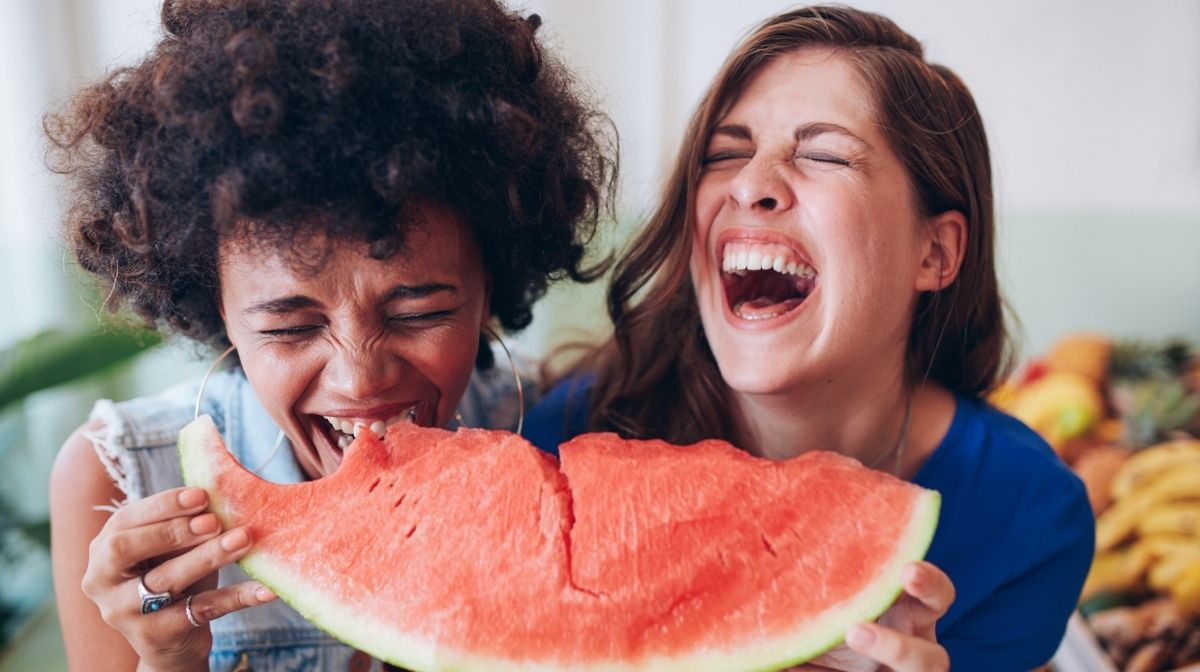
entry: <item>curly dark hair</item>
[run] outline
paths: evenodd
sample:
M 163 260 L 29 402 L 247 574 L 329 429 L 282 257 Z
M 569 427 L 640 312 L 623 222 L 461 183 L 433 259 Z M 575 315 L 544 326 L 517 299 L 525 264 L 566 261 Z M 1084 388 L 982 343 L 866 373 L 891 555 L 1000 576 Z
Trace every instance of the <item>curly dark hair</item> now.
M 539 17 L 520 18 L 492 0 L 167 0 L 162 9 L 163 37 L 147 58 L 85 89 L 63 110 L 45 117 L 52 169 L 69 175 L 73 189 L 64 232 L 81 266 L 102 278 L 106 290 L 150 323 L 212 345 L 224 345 L 226 336 L 218 313 L 217 244 L 221 236 L 248 236 L 296 255 L 304 243 L 304 227 L 320 227 L 338 237 L 366 240 L 373 258 L 387 258 L 399 250 L 416 205 L 427 201 L 450 207 L 474 230 L 492 278 L 491 312 L 507 330 L 518 330 L 531 322 L 531 306 L 555 279 L 594 280 L 604 264 L 587 265 L 585 249 L 602 217 L 611 212 L 617 160 L 610 122 L 583 99 L 569 73 L 536 42 Z

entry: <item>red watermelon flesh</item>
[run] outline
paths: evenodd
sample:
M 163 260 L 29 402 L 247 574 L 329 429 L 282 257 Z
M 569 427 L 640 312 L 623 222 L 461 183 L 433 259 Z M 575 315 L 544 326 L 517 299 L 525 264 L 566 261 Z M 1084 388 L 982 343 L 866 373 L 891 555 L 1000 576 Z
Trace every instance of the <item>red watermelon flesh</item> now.
M 656 441 L 628 441 L 611 434 L 586 434 L 561 446 L 561 465 L 512 433 L 482 430 L 447 431 L 396 424 L 382 442 L 366 432 L 353 443 L 337 473 L 317 481 L 284 485 L 268 484 L 235 464 L 207 417 L 187 427 L 179 440 L 186 482 L 209 490 L 213 508 L 226 526 L 247 525 L 256 545 L 242 566 L 310 620 L 340 639 L 389 662 L 415 670 L 768 670 L 799 664 L 838 644 L 849 624 L 874 619 L 899 595 L 902 564 L 924 557 L 936 523 L 939 496 L 831 453 L 809 453 L 781 463 L 755 458 L 720 440 L 679 447 Z

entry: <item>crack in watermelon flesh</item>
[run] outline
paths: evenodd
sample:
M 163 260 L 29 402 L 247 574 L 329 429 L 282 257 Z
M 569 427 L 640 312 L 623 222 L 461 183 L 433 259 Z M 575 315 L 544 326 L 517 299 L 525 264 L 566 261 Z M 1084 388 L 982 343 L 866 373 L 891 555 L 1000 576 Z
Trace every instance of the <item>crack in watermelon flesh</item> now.
M 228 453 L 210 419 L 203 416 L 182 431 L 179 444 L 185 482 L 210 492 L 211 508 L 226 526 L 246 525 L 256 545 L 240 564 L 314 624 L 364 652 L 412 670 L 693 670 L 730 671 L 779 669 L 799 664 L 841 643 L 848 626 L 877 618 L 901 593 L 901 566 L 924 557 L 936 526 L 940 496 L 834 454 L 818 451 L 780 462 L 755 458 L 720 440 L 679 447 L 656 441 L 628 441 L 611 434 L 585 434 L 561 446 L 561 464 L 509 432 L 468 429 L 455 432 L 398 424 L 381 441 L 368 432 L 357 438 L 337 472 L 319 481 L 273 485 L 247 472 Z

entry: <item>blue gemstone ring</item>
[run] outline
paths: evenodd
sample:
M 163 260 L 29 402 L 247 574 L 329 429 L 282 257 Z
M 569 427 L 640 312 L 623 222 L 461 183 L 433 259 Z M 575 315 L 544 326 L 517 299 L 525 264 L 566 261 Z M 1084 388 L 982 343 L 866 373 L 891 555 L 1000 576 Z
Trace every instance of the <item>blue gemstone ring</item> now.
M 140 613 L 144 615 L 156 612 L 171 604 L 173 598 L 169 592 L 153 593 L 145 586 L 144 581 L 145 574 L 141 574 L 138 579 L 138 590 L 141 602 Z

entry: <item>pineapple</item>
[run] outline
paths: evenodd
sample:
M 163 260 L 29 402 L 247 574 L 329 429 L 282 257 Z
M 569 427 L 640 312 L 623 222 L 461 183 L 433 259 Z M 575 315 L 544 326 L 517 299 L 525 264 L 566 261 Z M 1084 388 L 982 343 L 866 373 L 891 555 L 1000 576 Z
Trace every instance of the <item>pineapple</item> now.
M 1200 363 L 1194 348 L 1184 341 L 1174 340 L 1158 346 L 1137 342 L 1118 343 L 1113 351 L 1109 371 L 1111 383 L 1111 403 L 1125 425 L 1124 442 L 1133 447 L 1143 447 L 1195 431 L 1200 418 L 1200 390 L 1193 385 L 1192 372 Z

